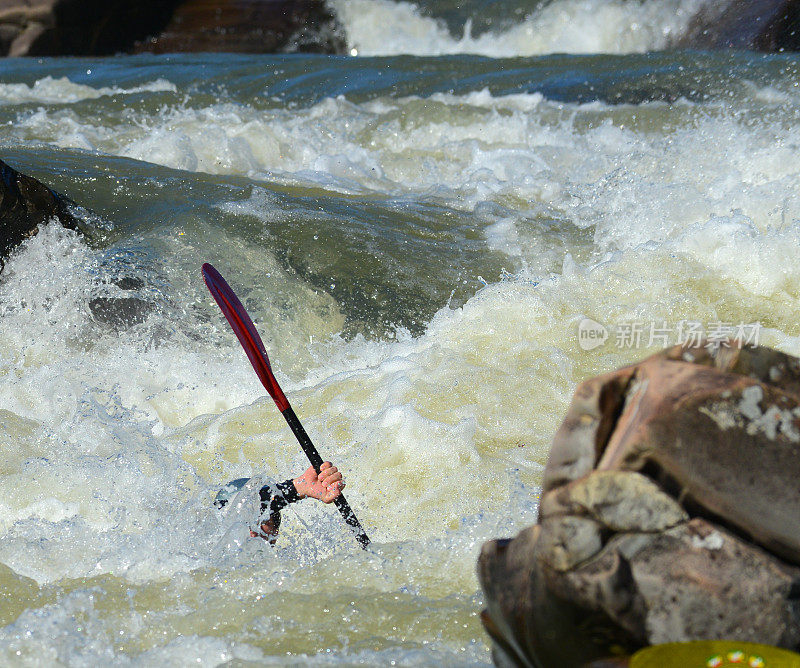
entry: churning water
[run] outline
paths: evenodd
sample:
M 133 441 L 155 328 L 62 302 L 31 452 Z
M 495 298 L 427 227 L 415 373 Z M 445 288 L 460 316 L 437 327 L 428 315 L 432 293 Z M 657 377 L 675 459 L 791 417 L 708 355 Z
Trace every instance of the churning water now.
M 491 658 L 477 615 L 483 604 L 473 567 L 483 540 L 513 533 L 533 522 L 547 449 L 576 383 L 674 342 L 683 320 L 713 327 L 757 324 L 760 341 L 798 354 L 800 203 L 800 91 L 796 56 L 648 52 L 667 47 L 703 3 L 698 0 L 559 0 L 551 3 L 429 2 L 416 6 L 384 0 L 332 0 L 357 57 L 196 55 L 4 61 L 0 66 L 0 157 L 80 203 L 85 235 L 47 227 L 8 260 L 0 280 L 0 659 L 3 665 L 246 665 L 303 664 L 485 665 Z M 201 282 L 200 265 L 207 260 L 225 275 L 254 317 L 285 391 L 322 453 L 346 471 L 348 498 L 374 542 L 363 553 L 333 508 L 309 501 L 287 508 L 277 547 L 247 538 L 247 520 L 212 509 L 213 494 L 231 478 L 254 475 L 283 478 L 305 469 L 304 457 Z M 603 346 L 585 351 L 577 326 L 588 317 L 609 335 Z

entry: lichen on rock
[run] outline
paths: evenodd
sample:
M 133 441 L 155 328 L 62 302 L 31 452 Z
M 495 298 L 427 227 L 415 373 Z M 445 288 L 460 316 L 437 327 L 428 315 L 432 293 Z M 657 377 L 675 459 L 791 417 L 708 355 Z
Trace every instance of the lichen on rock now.
M 654 644 L 685 640 L 731 638 L 800 650 L 800 437 L 800 360 L 768 348 L 699 346 L 673 347 L 632 366 L 587 381 L 577 388 L 564 422 L 555 437 L 545 473 L 538 524 L 514 539 L 487 543 L 478 562 L 479 577 L 486 593 L 485 625 L 493 639 L 496 662 L 522 665 L 575 666 Z

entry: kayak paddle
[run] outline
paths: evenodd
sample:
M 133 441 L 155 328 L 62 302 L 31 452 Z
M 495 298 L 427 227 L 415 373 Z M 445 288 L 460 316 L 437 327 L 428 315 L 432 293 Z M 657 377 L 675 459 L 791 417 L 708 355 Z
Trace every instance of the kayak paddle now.
M 269 360 L 263 343 L 252 321 L 241 303 L 226 281 L 212 265 L 205 263 L 202 267 L 203 277 L 208 288 L 237 337 L 260 380 L 272 398 L 294 433 L 315 471 L 319 473 L 323 461 L 293 410 L 272 372 Z M 342 493 L 333 501 L 364 550 L 371 542 Z

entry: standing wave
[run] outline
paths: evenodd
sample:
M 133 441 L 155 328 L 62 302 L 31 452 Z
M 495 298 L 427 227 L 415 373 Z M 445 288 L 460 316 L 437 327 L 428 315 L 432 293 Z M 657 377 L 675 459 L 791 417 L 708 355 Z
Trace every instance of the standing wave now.
M 660 50 L 668 47 L 687 31 L 694 17 L 709 4 L 711 0 L 645 0 L 639 3 L 622 0 L 561 0 L 541 4 L 512 26 L 472 36 L 472 18 L 466 16 L 462 36 L 453 35 L 443 20 L 425 16 L 415 4 L 390 0 L 328 0 L 345 30 L 351 55 L 372 56 L 408 54 L 417 55 L 437 55 L 467 53 L 496 57 L 530 56 L 557 53 L 589 54 L 594 53 L 625 54 Z

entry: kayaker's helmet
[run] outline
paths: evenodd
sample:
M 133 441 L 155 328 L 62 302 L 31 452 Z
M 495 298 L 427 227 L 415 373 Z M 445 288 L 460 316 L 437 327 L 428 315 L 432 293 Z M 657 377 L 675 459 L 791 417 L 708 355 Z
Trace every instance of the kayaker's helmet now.
M 270 502 L 272 498 L 272 492 L 269 485 L 265 485 L 259 490 L 260 498 L 260 506 L 261 514 L 259 519 L 262 523 L 270 520 L 275 531 L 279 528 L 281 520 L 281 516 L 279 512 L 270 512 Z M 221 509 L 243 488 L 250 478 L 240 478 L 229 482 L 218 492 L 213 502 L 216 507 Z

